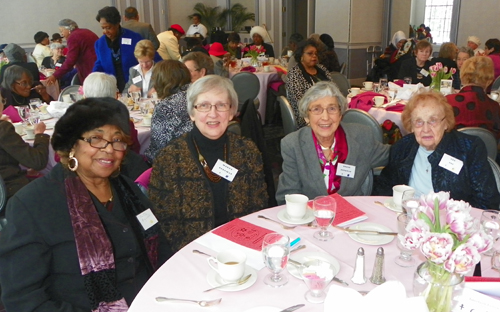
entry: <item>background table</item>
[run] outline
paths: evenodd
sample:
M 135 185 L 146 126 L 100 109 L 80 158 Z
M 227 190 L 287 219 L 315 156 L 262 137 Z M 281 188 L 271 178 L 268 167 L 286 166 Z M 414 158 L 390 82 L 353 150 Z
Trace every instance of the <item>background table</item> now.
M 400 129 L 402 135 L 404 136 L 404 135 L 408 134 L 408 132 L 403 126 L 401 117 L 402 113 L 393 111 L 388 111 L 383 108 L 379 108 L 373 107 L 367 112 L 371 115 L 376 119 L 379 124 L 381 124 L 386 120 L 388 119 L 394 122 Z
M 206 293 L 202 291 L 210 287 L 207 281 L 207 273 L 211 270 L 206 261 L 207 257 L 202 255 L 192 253 L 193 248 L 216 256 L 216 251 L 209 249 L 194 241 L 178 252 L 153 275 L 140 292 L 130 307 L 129 312 L 197 311 L 207 311 L 207 309 L 191 303 L 179 303 L 169 302 L 157 303 L 154 298 L 158 296 L 199 300 L 207 300 L 222 298 L 221 304 L 210 309 L 214 311 L 244 311 L 251 308 L 261 306 L 275 306 L 283 309 L 292 305 L 303 303 L 307 305 L 298 311 L 302 312 L 313 311 L 323 312 L 323 304 L 315 304 L 307 302 L 304 297 L 307 288 L 304 282 L 292 276 L 287 271 L 283 272 L 289 279 L 288 284 L 280 288 L 272 288 L 264 284 L 263 279 L 269 272 L 267 268 L 258 271 L 258 277 L 256 283 L 247 289 L 236 292 L 225 292 L 217 290 Z M 326 242 L 321 242 L 313 238 L 314 232 L 319 230 L 302 226 L 297 227 L 293 230 L 286 230 L 271 222 L 256 217 L 261 214 L 278 221 L 277 214 L 285 206 L 278 206 L 243 217 L 243 220 L 280 233 L 301 237 L 301 244 L 305 244 L 307 248 L 296 253 L 316 251 L 325 252 L 335 257 L 340 262 L 340 271 L 337 276 L 347 282 L 352 289 L 369 291 L 376 286 L 368 282 L 363 285 L 357 285 L 351 282 L 356 256 L 357 249 L 362 246 L 365 251 L 365 271 L 367 278 L 371 277 L 377 248 L 382 246 L 369 246 L 354 241 L 345 233 L 339 230 L 328 228 L 336 234 L 333 240 Z M 352 204 L 365 212 L 369 218 L 365 222 L 373 222 L 385 225 L 393 231 L 397 230 L 395 212 L 374 203 L 375 199 L 384 202 L 388 197 L 344 197 Z M 385 253 L 385 276 L 387 280 L 397 280 L 404 283 L 408 296 L 413 296 L 412 287 L 413 275 L 417 266 L 406 268 L 399 267 L 394 262 L 394 258 L 400 254 L 395 240 L 383 246 Z M 491 269 L 490 257 L 484 257 L 482 268 L 483 276 L 491 276 L 500 277 L 499 273 Z M 425 258 L 416 251 L 414 255 L 419 263 L 424 262 Z M 473 216 L 480 217 L 481 210 L 473 209 Z

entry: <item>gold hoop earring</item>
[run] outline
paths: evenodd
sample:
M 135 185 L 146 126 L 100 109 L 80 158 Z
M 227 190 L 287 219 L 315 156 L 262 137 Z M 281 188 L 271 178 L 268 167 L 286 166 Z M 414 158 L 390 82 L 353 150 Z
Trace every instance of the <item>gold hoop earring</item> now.
M 74 172 L 75 171 L 78 169 L 78 162 L 77 158 L 74 157 L 74 151 L 71 151 L 69 155 L 68 165 L 68 169 Z M 72 167 L 71 164 L 72 160 L 74 163 L 74 165 Z

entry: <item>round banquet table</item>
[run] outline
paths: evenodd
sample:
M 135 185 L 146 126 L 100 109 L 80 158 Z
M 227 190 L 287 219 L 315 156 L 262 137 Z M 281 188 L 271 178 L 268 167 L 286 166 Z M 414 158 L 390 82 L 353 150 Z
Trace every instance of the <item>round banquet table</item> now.
M 208 233 L 187 245 L 173 256 L 152 276 L 139 293 L 130 307 L 129 312 L 198 311 L 208 310 L 192 303 L 156 302 L 155 297 L 159 296 L 198 300 L 208 300 L 222 298 L 222 303 L 209 309 L 213 311 L 244 311 L 255 307 L 272 306 L 283 309 L 296 304 L 306 304 L 298 311 L 323 311 L 323 304 L 314 304 L 306 301 L 304 295 L 307 290 L 305 283 L 291 275 L 285 269 L 284 273 L 290 281 L 284 287 L 272 288 L 264 284 L 263 279 L 269 272 L 266 267 L 258 271 L 257 281 L 249 288 L 234 292 L 216 290 L 206 293 L 202 291 L 211 287 L 207 280 L 207 275 L 211 270 L 204 255 L 194 254 L 192 250 L 196 249 L 215 256 L 218 251 L 206 247 L 197 241 L 213 233 Z M 417 266 L 406 268 L 400 267 L 394 263 L 394 259 L 399 253 L 396 243 L 396 238 L 386 245 L 380 246 L 372 246 L 359 243 L 353 240 L 345 232 L 329 227 L 335 235 L 333 241 L 321 242 L 313 238 L 313 233 L 319 229 L 299 226 L 292 230 L 285 230 L 277 224 L 258 218 L 257 215 L 264 215 L 278 221 L 277 213 L 285 207 L 279 206 L 245 216 L 240 219 L 276 232 L 302 238 L 299 244 L 306 244 L 306 248 L 293 254 L 298 256 L 304 252 L 321 252 L 330 254 L 340 262 L 340 270 L 337 277 L 349 283 L 349 287 L 358 290 L 368 291 L 377 286 L 368 282 L 362 285 L 357 285 L 351 282 L 358 247 L 363 247 L 365 252 L 365 273 L 367 278 L 371 277 L 377 248 L 382 246 L 385 252 L 385 276 L 387 280 L 398 280 L 404 284 L 408 297 L 413 296 L 412 287 L 413 275 Z M 368 218 L 365 222 L 372 222 L 385 225 L 393 231 L 397 231 L 395 212 L 376 204 L 375 201 L 386 201 L 389 197 L 343 197 L 349 202 L 367 214 Z M 482 276 L 500 277 L 499 273 L 491 269 L 490 257 L 482 257 Z M 424 262 L 424 258 L 417 250 L 414 254 L 418 263 Z M 481 210 L 473 209 L 472 215 L 480 218 Z

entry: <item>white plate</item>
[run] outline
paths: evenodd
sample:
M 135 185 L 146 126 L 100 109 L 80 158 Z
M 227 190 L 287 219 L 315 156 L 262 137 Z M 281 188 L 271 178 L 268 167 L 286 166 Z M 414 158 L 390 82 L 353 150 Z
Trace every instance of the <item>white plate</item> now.
M 391 235 L 369 235 L 363 234 L 347 233 L 351 238 L 356 241 L 368 245 L 384 245 L 390 243 L 395 237 Z M 349 227 L 349 229 L 356 230 L 367 230 L 387 232 L 394 232 L 389 228 L 381 224 L 366 222 L 362 222 Z
M 329 263 L 335 268 L 334 273 L 334 277 L 338 273 L 340 269 L 340 265 L 338 261 L 332 256 L 326 253 L 320 252 L 300 252 L 296 254 L 293 254 L 290 258 L 293 260 L 303 263 L 312 260 L 318 259 Z M 302 280 L 299 269 L 294 265 L 290 263 L 287 263 L 287 269 L 290 274 L 295 277 Z
M 258 274 L 256 270 L 251 267 L 246 265 L 245 271 L 243 277 L 249 274 L 253 274 L 252 275 L 247 282 L 241 285 L 222 287 L 217 290 L 223 291 L 232 292 L 243 290 L 248 288 L 256 282 Z M 210 270 L 207 276 L 207 280 L 210 286 L 215 287 L 226 284 L 215 270 Z
M 394 203 L 393 198 L 388 198 L 390 199 L 387 199 L 383 202 L 384 206 L 390 210 L 400 213 L 404 212 L 403 211 L 401 206 L 398 206 Z
M 283 309 L 274 307 L 268 306 L 259 306 L 261 307 L 256 307 L 243 311 L 246 312 L 278 312 L 283 311 L 281 310 Z
M 304 215 L 302 219 L 296 220 L 291 220 L 286 212 L 286 208 L 278 212 L 277 217 L 279 220 L 285 223 L 295 225 L 307 224 L 315 220 L 314 214 L 312 210 L 307 208 L 306 210 L 306 214 Z

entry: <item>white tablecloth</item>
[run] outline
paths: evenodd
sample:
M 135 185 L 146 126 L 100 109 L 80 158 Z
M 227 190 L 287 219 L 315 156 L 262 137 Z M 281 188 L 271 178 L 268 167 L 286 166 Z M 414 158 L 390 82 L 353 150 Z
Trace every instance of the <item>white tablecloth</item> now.
M 283 309 L 292 305 L 303 303 L 306 307 L 300 308 L 301 312 L 314 311 L 323 312 L 323 304 L 313 304 L 306 301 L 304 297 L 307 288 L 304 282 L 285 272 L 289 279 L 289 283 L 281 288 L 272 288 L 264 284 L 263 279 L 270 272 L 265 268 L 259 271 L 256 283 L 247 289 L 236 292 L 225 292 L 217 290 L 206 293 L 202 291 L 210 287 L 207 281 L 207 273 L 211 270 L 206 261 L 207 257 L 202 255 L 191 253 L 194 248 L 215 256 L 215 252 L 193 241 L 173 256 L 153 275 L 140 292 L 130 307 L 129 312 L 198 311 L 244 311 L 253 307 L 266 306 L 273 306 Z M 277 213 L 285 207 L 281 206 L 251 214 L 241 219 L 283 234 L 298 235 L 302 238 L 300 244 L 305 244 L 307 248 L 296 253 L 318 251 L 329 253 L 340 261 L 340 271 L 337 276 L 349 283 L 350 288 L 368 291 L 376 286 L 368 282 L 363 285 L 357 285 L 351 282 L 355 261 L 357 249 L 362 246 L 365 251 L 365 271 L 368 279 L 371 275 L 378 246 L 365 245 L 354 241 L 344 232 L 330 228 L 335 234 L 334 240 L 326 242 L 321 242 L 313 238 L 313 233 L 318 230 L 300 226 L 292 230 L 285 230 L 278 225 L 262 219 L 258 219 L 257 215 L 262 214 L 277 221 Z M 384 201 L 388 197 L 345 197 L 349 202 L 365 212 L 369 217 L 367 221 L 386 225 L 393 231 L 397 231 L 396 222 L 396 213 L 374 203 L 375 200 Z M 394 262 L 395 257 L 399 254 L 395 240 L 383 247 L 385 251 L 385 277 L 389 280 L 399 280 L 405 285 L 408 296 L 413 296 L 412 289 L 413 275 L 417 267 L 404 268 L 397 266 Z M 169 302 L 159 303 L 154 300 L 156 296 L 201 300 L 206 300 L 222 298 L 221 304 L 211 308 L 203 308 L 195 304 L 187 303 L 175 303 Z M 483 276 L 500 276 L 498 272 L 491 270 L 490 257 L 484 257 L 482 264 L 482 270 Z M 418 263 L 424 262 L 424 257 L 415 252 Z M 481 210 L 474 209 L 473 216 L 480 217 Z

